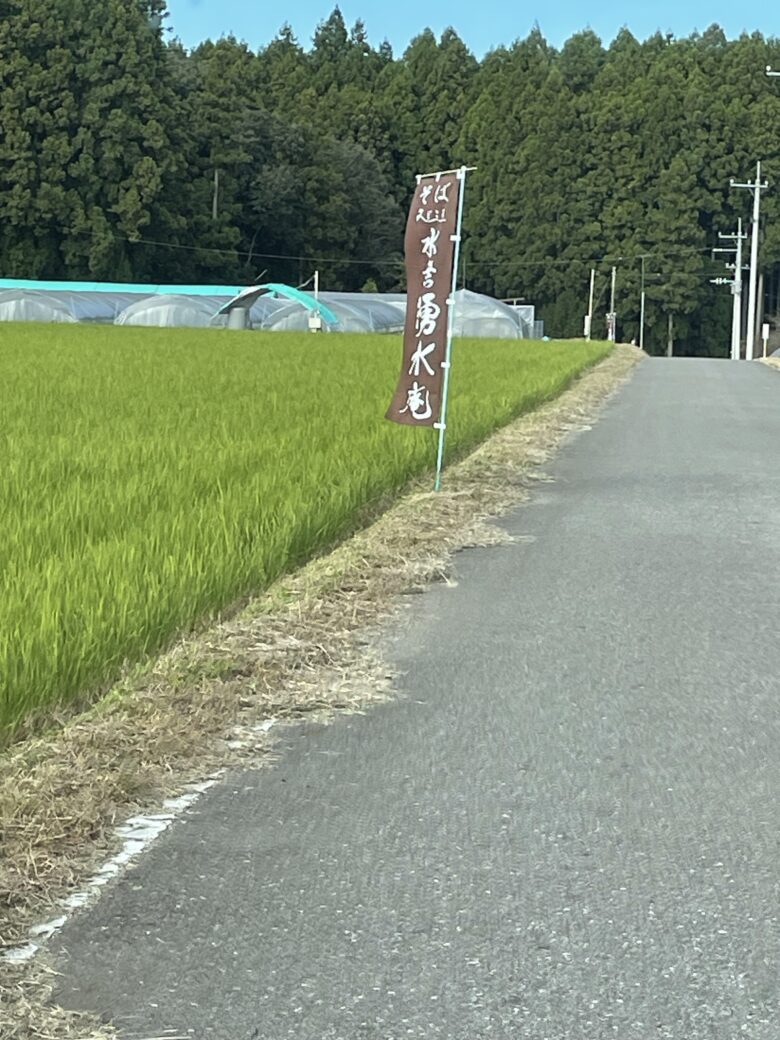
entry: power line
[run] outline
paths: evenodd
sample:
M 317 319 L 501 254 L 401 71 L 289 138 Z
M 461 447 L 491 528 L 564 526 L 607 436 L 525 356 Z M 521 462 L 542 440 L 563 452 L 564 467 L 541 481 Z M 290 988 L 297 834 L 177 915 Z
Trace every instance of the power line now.
M 213 254 L 233 258 L 252 258 L 288 261 L 315 264 L 340 264 L 356 266 L 387 267 L 402 267 L 403 259 L 400 255 L 394 259 L 356 259 L 352 258 L 263 253 L 232 248 L 222 248 L 166 242 L 144 237 L 133 237 L 110 234 L 111 239 L 133 245 L 146 245 L 169 249 Z M 607 253 L 599 256 L 551 259 L 553 258 L 518 260 L 514 259 L 494 260 L 469 260 L 469 266 L 494 269 L 509 266 L 543 268 L 595 264 L 612 264 L 616 262 L 639 262 L 643 256 L 647 259 L 675 258 L 684 255 L 709 254 L 712 247 L 691 247 L 679 246 L 642 253 L 628 254 Z M 74 236 L 99 237 L 101 232 L 71 232 Z
M 286 254 L 269 254 L 231 248 L 222 248 L 166 242 L 141 236 L 135 237 L 124 236 L 111 233 L 107 236 L 116 241 L 136 245 L 150 245 L 160 248 L 215 254 L 232 258 L 239 257 L 285 260 L 310 263 L 323 263 L 381 266 L 397 266 L 403 263 L 401 256 L 394 260 L 385 259 L 381 260 L 360 260 L 337 257 L 321 257 Z M 76 237 L 105 237 L 103 232 L 85 232 L 69 231 Z

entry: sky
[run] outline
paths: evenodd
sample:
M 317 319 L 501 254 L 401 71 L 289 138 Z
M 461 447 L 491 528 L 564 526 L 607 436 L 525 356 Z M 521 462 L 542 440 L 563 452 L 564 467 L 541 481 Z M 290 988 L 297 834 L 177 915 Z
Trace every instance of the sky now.
M 428 26 L 438 33 L 451 25 L 474 53 L 481 58 L 489 49 L 526 36 L 537 22 L 549 43 L 558 48 L 572 34 L 590 27 L 608 44 L 624 25 L 641 40 L 659 30 L 683 37 L 696 30 L 702 31 L 716 21 L 730 38 L 757 30 L 768 36 L 780 37 L 780 2 L 776 0 L 756 0 L 751 4 L 720 0 L 592 0 L 587 4 L 577 0 L 520 0 L 450 0 L 343 0 L 339 4 L 348 26 L 362 18 L 370 40 L 375 46 L 388 38 L 396 54 L 401 54 L 412 38 Z M 193 47 L 203 40 L 232 33 L 255 49 L 269 43 L 284 22 L 289 22 L 301 43 L 308 47 L 317 24 L 326 18 L 336 5 L 336 0 L 287 0 L 276 5 L 258 0 L 168 0 L 170 15 L 167 24 L 186 46 Z

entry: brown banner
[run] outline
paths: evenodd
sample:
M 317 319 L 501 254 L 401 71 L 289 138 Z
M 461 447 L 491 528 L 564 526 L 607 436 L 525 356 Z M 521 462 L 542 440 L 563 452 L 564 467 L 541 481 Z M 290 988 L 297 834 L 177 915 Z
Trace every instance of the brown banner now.
M 448 324 L 448 300 L 451 294 L 460 183 L 456 172 L 422 178 L 417 187 L 408 218 L 405 240 L 407 283 L 407 302 L 402 369 L 397 388 L 386 418 L 398 423 L 415 426 L 431 426 L 439 422 Z

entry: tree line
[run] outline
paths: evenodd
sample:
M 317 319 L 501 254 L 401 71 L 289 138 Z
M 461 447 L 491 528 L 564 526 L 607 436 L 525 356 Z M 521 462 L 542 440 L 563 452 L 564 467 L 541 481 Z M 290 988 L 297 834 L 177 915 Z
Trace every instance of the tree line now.
M 731 302 L 728 290 L 709 281 L 725 269 L 710 256 L 719 235 L 750 215 L 749 193 L 729 188 L 729 180 L 753 178 L 758 158 L 775 190 L 765 194 L 761 254 L 767 310 L 780 310 L 780 81 L 764 76 L 765 65 L 780 67 L 780 41 L 755 33 L 730 41 L 717 25 L 682 40 L 660 33 L 640 42 L 624 29 L 608 47 L 590 30 L 576 34 L 557 50 L 537 31 L 478 60 L 451 28 L 438 37 L 426 29 L 398 56 L 386 42 L 373 47 L 361 21 L 349 28 L 336 8 L 305 47 L 286 25 L 269 45 L 256 51 L 231 36 L 187 50 L 168 30 L 165 0 L 0 0 L 0 276 L 124 281 L 249 283 L 261 278 L 303 283 L 317 267 L 328 289 L 403 288 L 402 237 L 415 174 L 467 164 L 477 167 L 468 184 L 461 283 L 477 291 L 532 301 L 554 336 L 581 335 L 591 268 L 596 268 L 595 335 L 603 332 L 612 265 L 617 267 L 618 334 L 637 336 L 640 285 L 644 268 L 649 347 L 662 351 L 670 313 L 682 350 L 726 353 Z

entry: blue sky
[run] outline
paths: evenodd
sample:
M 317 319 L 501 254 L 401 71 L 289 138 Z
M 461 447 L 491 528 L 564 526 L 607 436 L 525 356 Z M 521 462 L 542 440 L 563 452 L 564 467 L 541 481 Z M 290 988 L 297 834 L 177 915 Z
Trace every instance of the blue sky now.
M 480 58 L 490 48 L 525 36 L 537 21 L 548 41 L 557 46 L 580 29 L 591 27 L 608 43 L 624 25 L 642 39 L 659 29 L 683 36 L 718 22 L 730 38 L 743 32 L 759 30 L 766 36 L 780 36 L 780 1 L 770 0 L 736 4 L 731 0 L 644 0 L 593 0 L 588 4 L 571 0 L 516 2 L 509 0 L 453 0 L 449 3 L 420 0 L 344 0 L 339 5 L 349 25 L 361 17 L 375 46 L 387 37 L 398 54 L 415 35 L 428 25 L 438 33 L 450 24 Z M 167 22 L 187 46 L 231 32 L 257 49 L 274 37 L 283 22 L 289 22 L 301 42 L 308 45 L 317 23 L 327 17 L 335 5 L 335 0 L 292 0 L 277 4 L 252 0 L 167 0 L 171 16 Z

